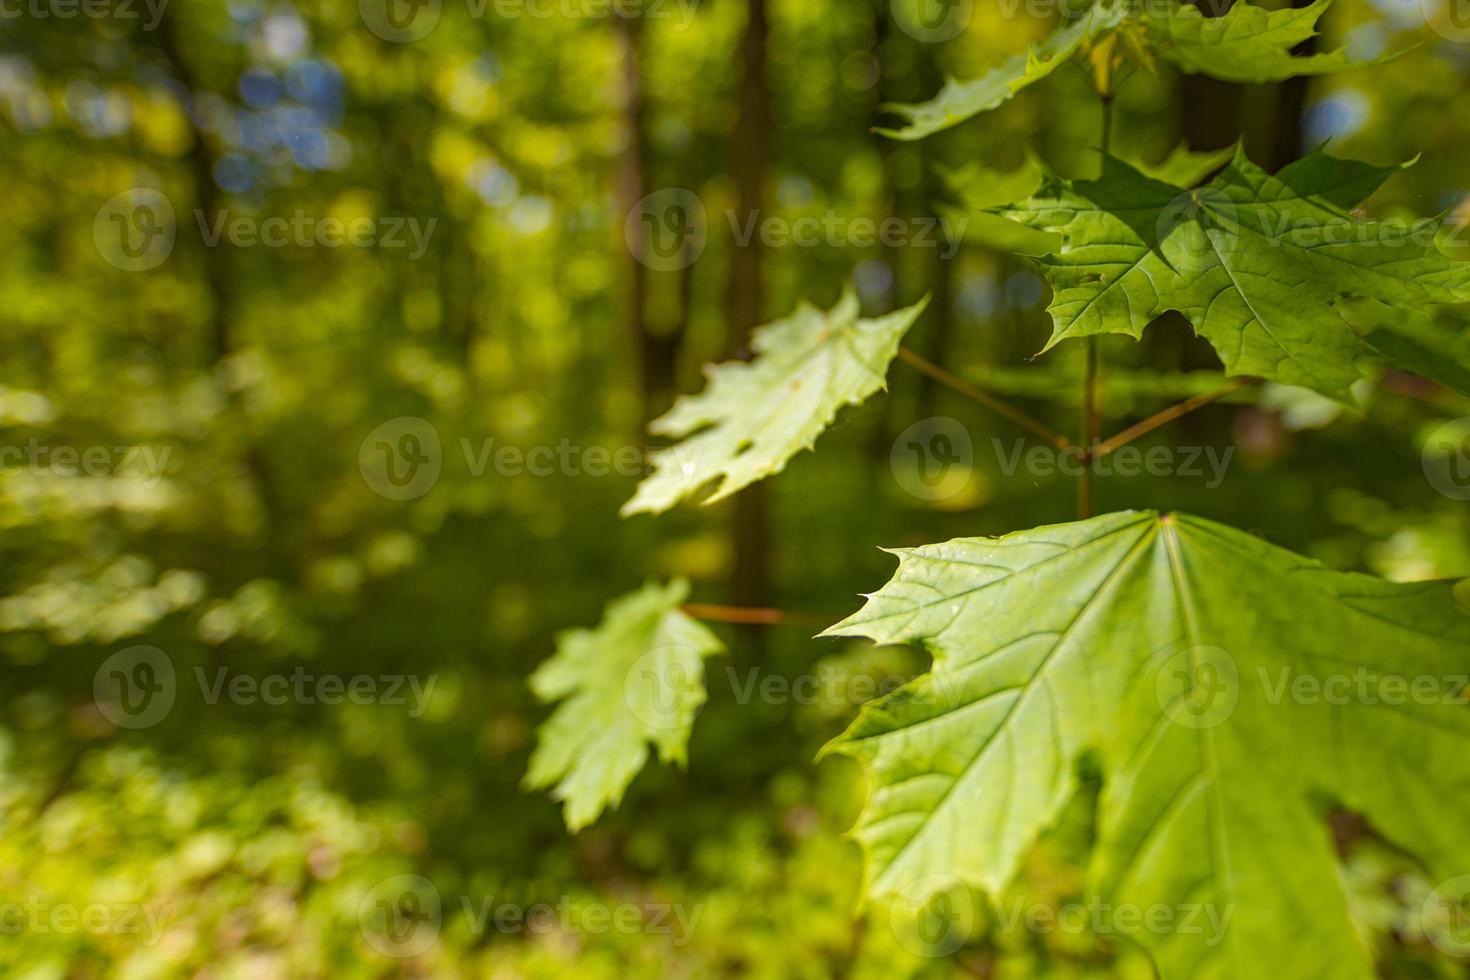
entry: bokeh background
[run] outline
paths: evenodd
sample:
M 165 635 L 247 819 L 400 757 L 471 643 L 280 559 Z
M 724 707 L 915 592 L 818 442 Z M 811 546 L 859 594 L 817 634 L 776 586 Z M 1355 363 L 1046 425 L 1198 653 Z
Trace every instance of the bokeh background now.
M 663 0 L 627 17 L 591 2 L 170 0 L 160 5 L 26 0 L 0 10 L 0 552 L 0 970 L 12 977 L 1152 977 L 1120 936 L 1017 928 L 979 903 L 961 933 L 913 931 L 889 906 L 859 910 L 860 852 L 844 838 L 865 789 L 852 763 L 813 757 L 874 688 L 925 669 L 921 654 L 810 638 L 888 577 L 890 547 L 1070 520 L 1074 490 L 1067 477 L 1004 472 L 994 439 L 1009 451 L 1022 432 L 898 363 L 888 394 L 850 411 L 782 476 L 718 506 L 619 520 L 637 476 L 586 473 L 589 448 L 645 452 L 644 422 L 701 384 L 700 364 L 743 352 L 750 328 L 806 299 L 827 306 L 850 281 L 872 314 L 934 294 L 910 346 L 1071 432 L 1082 365 L 1070 344 L 1034 360 L 1048 333 L 1044 282 L 978 230 L 962 243 L 741 245 L 727 217 L 910 220 L 964 213 L 955 182 L 1022 165 L 1029 150 L 1066 174 L 1095 168 L 1100 116 L 1084 72 L 1067 68 L 997 112 L 917 145 L 884 140 L 879 103 L 930 97 L 946 72 L 970 77 L 1051 30 L 1049 10 L 986 2 L 910 10 L 899 0 Z M 1420 452 L 1428 433 L 1470 412 L 1463 397 L 1393 374 L 1363 388 L 1360 413 L 1284 388 L 1238 394 L 1145 443 L 1235 450 L 1219 486 L 1193 475 L 1101 479 L 1099 507 L 1175 507 L 1232 523 L 1337 566 L 1405 580 L 1470 575 L 1466 505 L 1426 480 Z M 1341 0 L 1322 43 L 1412 52 L 1384 67 L 1258 89 L 1140 71 L 1120 92 L 1114 146 L 1142 161 L 1235 142 L 1274 167 L 1319 144 L 1379 163 L 1424 156 L 1371 202 L 1375 216 L 1452 214 L 1467 206 L 1470 45 L 1438 0 Z M 650 764 L 618 810 L 571 837 L 553 800 L 518 787 L 541 719 L 525 680 L 564 628 L 593 625 L 606 601 L 646 580 L 688 576 L 698 601 L 778 607 L 799 614 L 791 625 L 718 629 L 731 652 L 709 662 L 710 700 L 695 726 L 687 772 Z M 1338 831 L 1358 920 L 1391 977 L 1462 977 L 1463 966 L 1428 940 L 1418 912 L 1429 884 L 1345 817 Z M 1161 322 L 1140 342 L 1104 341 L 1107 430 L 1214 384 L 1214 357 L 1182 324 Z M 223 676 L 410 677 L 433 691 L 407 705 L 204 696 Z M 1091 809 L 1086 793 L 1027 866 L 1014 900 L 1050 906 L 1082 901 Z M 409 875 L 441 900 L 428 945 L 409 959 L 383 955 L 368 922 L 375 897 Z M 270 218 L 400 225 L 406 246 L 210 240 L 222 214 L 256 228 Z M 642 200 L 685 191 L 704 212 L 702 243 L 668 261 L 638 261 Z M 970 448 L 942 493 L 918 477 L 909 426 L 930 418 Z M 157 654 L 176 685 L 172 705 L 138 723 L 99 695 L 119 662 L 130 680 L 159 682 Z M 639 909 L 637 928 L 598 930 L 564 919 L 498 926 L 478 912 L 562 905 Z M 422 448 L 437 474 L 401 488 L 373 455 L 379 441 Z M 826 677 L 819 697 L 741 697 L 749 678 Z M 505 448 L 569 447 L 546 476 L 494 462 Z M 698 915 L 688 931 L 649 921 L 661 905 Z M 89 926 L 53 913 L 99 907 Z

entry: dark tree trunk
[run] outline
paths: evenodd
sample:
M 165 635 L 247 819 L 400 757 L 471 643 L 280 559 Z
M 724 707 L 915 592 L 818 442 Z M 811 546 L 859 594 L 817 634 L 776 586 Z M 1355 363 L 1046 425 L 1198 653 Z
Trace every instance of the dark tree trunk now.
M 768 54 L 767 50 L 768 22 L 766 0 L 747 0 L 747 21 L 740 44 L 743 73 L 737 93 L 738 114 L 731 147 L 732 168 L 738 196 L 737 213 L 744 219 L 761 209 L 770 159 L 771 99 L 767 76 Z M 769 587 L 767 511 L 764 487 L 756 483 L 736 496 L 733 526 L 734 566 L 731 585 L 733 602 L 744 605 L 766 605 L 769 600 Z M 726 299 L 728 315 L 728 345 L 732 355 L 745 352 L 752 330 L 759 324 L 763 307 L 762 250 L 758 235 L 745 246 L 732 249 Z
M 676 391 L 678 355 L 689 323 L 689 268 L 663 274 L 677 276 L 678 316 L 672 325 L 661 330 L 648 320 L 649 297 L 656 280 L 651 269 L 632 254 L 630 265 L 630 289 L 627 327 L 633 344 L 640 398 L 640 422 L 663 413 Z M 629 215 L 643 197 L 657 189 L 651 177 L 653 152 L 648 139 L 647 109 L 641 78 L 643 18 L 618 18 L 625 51 L 622 76 L 624 104 L 624 123 L 629 136 L 618 173 L 618 195 L 623 216 Z
M 228 359 L 237 352 L 237 331 L 238 299 L 228 261 L 227 250 L 217 245 L 202 248 L 202 262 L 211 303 L 211 348 L 208 354 L 208 363 L 227 403 L 246 436 L 241 461 L 253 486 L 268 536 L 281 516 L 265 454 L 249 433 L 249 422 L 236 390 L 225 375 Z M 189 162 L 198 207 L 209 221 L 225 209 L 214 176 L 216 159 L 203 132 L 194 124 Z M 165 12 L 156 38 L 159 51 L 177 80 L 192 96 L 208 90 L 184 55 L 185 45 L 180 35 L 180 22 L 172 12 Z M 192 216 L 180 214 L 177 219 L 182 227 L 191 223 Z
M 1286 80 L 1275 88 L 1277 94 L 1272 137 L 1264 148 L 1264 164 L 1273 171 L 1296 159 L 1302 153 L 1304 137 L 1302 122 L 1307 96 L 1312 79 L 1306 76 Z M 1313 36 L 1293 50 L 1299 56 L 1314 54 L 1318 47 L 1318 38 Z M 1294 0 L 1293 6 L 1298 8 L 1307 6 L 1310 0 Z

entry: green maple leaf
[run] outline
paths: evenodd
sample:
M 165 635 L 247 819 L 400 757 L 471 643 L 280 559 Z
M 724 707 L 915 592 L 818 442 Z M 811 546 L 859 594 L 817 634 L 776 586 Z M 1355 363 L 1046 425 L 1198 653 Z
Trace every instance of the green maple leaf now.
M 1238 1 L 1223 17 L 1205 18 L 1197 7 L 1174 0 L 1103 0 L 1026 54 L 1015 56 L 971 82 L 949 79 L 936 97 L 923 103 L 884 104 L 881 109 L 905 117 L 903 128 L 875 130 L 883 135 L 906 141 L 919 140 L 1002 105 L 1022 89 L 1045 78 L 1091 44 L 1115 33 L 1125 41 L 1124 48 L 1151 70 L 1155 54 L 1187 73 L 1201 73 L 1229 81 L 1263 83 L 1360 67 L 1388 60 L 1398 54 L 1376 59 L 1356 59 L 1343 50 L 1294 57 L 1292 48 L 1317 35 L 1316 25 L 1333 0 L 1318 0 L 1302 9 L 1271 10 Z
M 922 103 L 888 103 L 881 110 L 905 117 L 907 123 L 900 129 L 875 129 L 878 133 L 904 141 L 918 140 L 958 124 L 978 114 L 998 107 L 1024 88 L 1048 76 L 1064 64 L 1087 43 L 1111 31 L 1123 21 L 1126 12 L 1119 5 L 1103 4 L 1090 10 L 1085 16 L 1065 26 L 1026 53 L 1013 56 L 977 79 L 963 82 L 950 78 L 935 99 Z
M 940 174 L 964 208 L 941 205 L 941 213 L 954 227 L 963 228 L 964 241 L 996 250 L 1024 254 L 1041 254 L 1062 245 L 1061 236 L 1024 227 L 991 212 L 1001 205 L 1034 195 L 1045 179 L 1044 166 L 1030 153 L 1022 165 L 1011 171 L 999 171 L 974 162 L 952 169 L 940 168 Z M 1189 150 L 1186 144 L 1179 144 L 1164 159 L 1152 164 L 1132 157 L 1127 160 L 1148 177 L 1191 188 L 1227 163 L 1235 152 L 1234 147 L 1198 152 Z
M 1196 517 L 1122 513 L 990 539 L 976 538 L 899 551 L 900 569 L 858 613 L 827 632 L 888 643 L 922 642 L 935 656 L 932 671 L 863 709 L 848 731 L 827 747 L 862 761 L 873 783 L 855 832 L 866 850 L 867 892 L 921 901 L 958 878 L 996 894 L 1012 880 L 1023 857 L 1077 789 L 1077 765 L 1087 759 L 1103 776 L 1089 892 L 1114 907 L 1174 909 L 1176 930 L 1113 923 L 1148 950 L 1165 980 L 1272 976 L 1285 980 L 1370 980 L 1371 961 L 1350 920 L 1327 815 L 1334 806 L 1352 810 L 1441 879 L 1470 871 L 1470 839 L 1447 813 L 1470 813 L 1470 713 L 1457 686 L 1470 668 L 1470 620 L 1444 583 L 1400 584 L 1332 571 L 1243 533 Z M 1187 930 L 1181 922 L 1190 907 L 1210 909 L 1224 934 Z M 1391 684 L 1430 678 L 1434 689 L 1407 703 Z M 1328 695 L 1311 700 L 1300 678 L 1315 678 Z M 1343 704 L 1337 677 L 1353 678 Z M 1379 679 L 1362 689 L 1359 675 Z
M 553 796 L 565 802 L 564 821 L 573 832 L 595 821 L 604 808 L 618 805 L 628 785 L 647 762 L 650 744 L 657 749 L 661 762 L 683 765 L 692 722 L 706 698 L 702 659 L 724 651 L 722 643 L 705 627 L 679 610 L 689 591 L 687 582 L 678 579 L 667 586 L 650 585 L 610 603 L 598 628 L 570 630 L 559 635 L 556 653 L 538 667 L 530 679 L 530 687 L 542 702 L 562 701 L 538 732 L 538 743 L 523 784 L 533 790 L 555 785 Z
M 954 168 L 939 167 L 939 173 L 946 184 L 967 208 L 979 210 L 990 210 L 1033 195 L 1040 189 L 1047 175 L 1045 165 L 1028 150 L 1024 163 L 1011 171 L 1002 171 L 973 162 Z M 1210 151 L 1194 151 L 1181 142 L 1156 164 L 1126 154 L 1120 157 L 1149 178 L 1190 189 L 1230 162 L 1237 151 L 1234 146 Z
M 844 405 L 858 404 L 885 387 L 886 373 L 902 338 L 926 307 L 928 300 L 877 319 L 860 319 L 858 297 L 849 287 L 832 310 L 824 312 L 802 302 L 790 317 L 758 328 L 751 340 L 756 359 L 706 367 L 708 386 L 700 395 L 680 397 L 668 413 L 651 423 L 650 432 L 683 440 L 658 454 L 654 472 L 643 481 L 622 509 L 623 515 L 663 512 L 712 482 L 719 482 L 706 504 L 728 497 L 750 484 L 782 471 L 792 457 L 811 446 Z
M 1353 58 L 1345 49 L 1302 56 L 1293 55 L 1291 49 L 1317 35 L 1316 24 L 1334 0 L 1317 0 L 1304 8 L 1272 10 L 1237 1 L 1223 16 L 1206 18 L 1196 6 L 1177 2 L 1168 2 L 1162 15 L 1158 14 L 1159 0 L 1151 0 L 1140 7 L 1140 17 L 1155 52 L 1187 73 L 1205 74 L 1218 79 L 1244 83 L 1271 83 L 1298 76 L 1321 74 L 1355 68 L 1385 60 Z
M 1049 176 L 1032 198 L 996 212 L 1032 228 L 1062 235 L 1062 247 L 1036 260 L 1055 291 L 1049 310 L 1056 328 L 1046 348 L 1070 337 L 1119 332 L 1137 338 L 1151 321 L 1168 310 L 1181 312 L 1216 349 L 1229 374 L 1259 376 L 1340 397 L 1361 374 L 1359 360 L 1383 358 L 1395 363 L 1395 345 L 1380 348 L 1345 322 L 1337 306 L 1347 299 L 1373 300 L 1397 310 L 1470 300 L 1470 263 L 1449 258 L 1435 246 L 1437 223 L 1430 220 L 1411 225 L 1360 220 L 1350 211 L 1401 167 L 1381 167 L 1333 158 L 1317 151 L 1270 176 L 1238 152 L 1231 164 L 1204 187 L 1191 191 L 1150 178 L 1115 158 L 1107 158 L 1101 179 L 1071 181 Z

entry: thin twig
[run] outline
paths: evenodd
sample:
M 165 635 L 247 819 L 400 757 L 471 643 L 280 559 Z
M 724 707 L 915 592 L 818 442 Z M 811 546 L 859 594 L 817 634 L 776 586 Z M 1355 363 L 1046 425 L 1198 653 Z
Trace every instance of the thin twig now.
M 1070 444 L 1068 439 L 1018 408 L 985 391 L 931 362 L 906 347 L 899 347 L 898 357 L 924 374 L 984 406 L 1054 445 L 1058 449 L 1067 448 Z
M 1223 387 L 1198 395 L 1169 407 L 1147 418 L 1098 444 L 1093 454 L 1094 458 L 1108 454 L 1152 431 L 1240 389 L 1258 383 L 1260 378 L 1236 378 Z
M 809 613 L 795 613 L 767 607 L 743 607 L 707 604 L 690 603 L 682 606 L 683 611 L 694 618 L 716 622 L 750 625 L 813 624 L 829 624 L 841 617 L 826 617 Z

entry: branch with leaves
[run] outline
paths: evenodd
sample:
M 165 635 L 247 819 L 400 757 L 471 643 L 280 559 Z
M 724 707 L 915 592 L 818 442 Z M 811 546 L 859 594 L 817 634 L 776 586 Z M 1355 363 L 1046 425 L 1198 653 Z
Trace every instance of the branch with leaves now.
M 1399 170 L 1313 153 L 1271 174 L 1238 149 L 1228 158 L 1181 152 L 1148 171 L 1109 152 L 1116 78 L 1164 65 L 1233 82 L 1265 82 L 1366 66 L 1344 51 L 1294 55 L 1332 1 L 1276 11 L 1241 2 L 1216 19 L 1175 0 L 1101 0 L 1041 45 L 971 82 L 949 81 L 931 102 L 887 107 L 905 122 L 887 135 L 914 141 L 993 109 L 1074 60 L 1089 69 L 1102 104 L 1101 174 L 1075 181 L 1029 163 L 1020 199 L 983 202 L 989 214 L 1032 230 L 1049 245 L 1030 257 L 1052 288 L 1050 349 L 1078 339 L 1088 347 L 1077 443 L 1025 411 L 900 345 L 926 304 L 867 320 L 850 290 L 829 312 L 806 306 L 756 332 L 754 361 L 710 367 L 705 392 L 681 399 L 650 431 L 676 439 L 623 511 L 658 513 L 694 497 L 713 503 L 776 473 L 815 442 L 842 409 L 878 394 L 897 359 L 1060 449 L 1075 449 L 1085 463 L 1077 522 L 899 551 L 895 577 L 827 635 L 861 636 L 880 644 L 921 644 L 935 655 L 932 670 L 868 705 L 829 749 L 861 760 L 873 784 L 855 833 L 867 852 L 865 895 L 922 901 L 954 878 L 995 895 L 1012 883 L 1027 852 L 1077 791 L 1081 759 L 1094 759 L 1102 777 L 1091 887 L 1108 902 L 1146 907 L 1209 903 L 1236 916 L 1222 942 L 1182 933 L 1140 935 L 1161 977 L 1371 978 L 1372 962 L 1355 933 L 1324 813 L 1329 805 L 1361 813 L 1388 842 L 1442 877 L 1470 871 L 1470 845 L 1452 817 L 1470 808 L 1470 716 L 1459 703 L 1281 703 L 1282 672 L 1450 677 L 1470 662 L 1470 618 L 1446 584 L 1398 584 L 1331 571 L 1240 531 L 1185 514 L 1093 513 L 1091 462 L 1263 379 L 1341 399 L 1366 374 L 1408 371 L 1470 395 L 1470 349 L 1432 323 L 1436 305 L 1470 302 L 1470 267 L 1435 247 L 1432 220 L 1409 226 L 1362 219 L 1358 206 Z M 538 696 L 563 702 L 542 730 L 528 785 L 555 787 L 573 831 L 619 800 L 654 746 L 665 761 L 682 762 L 694 712 L 705 697 L 701 661 L 722 647 L 692 616 L 740 624 L 802 621 L 788 612 L 688 604 L 686 584 L 618 599 L 597 631 L 572 631 L 532 681 Z M 1135 338 L 1167 312 L 1181 313 L 1220 356 L 1221 385 L 1101 438 L 1099 336 Z

